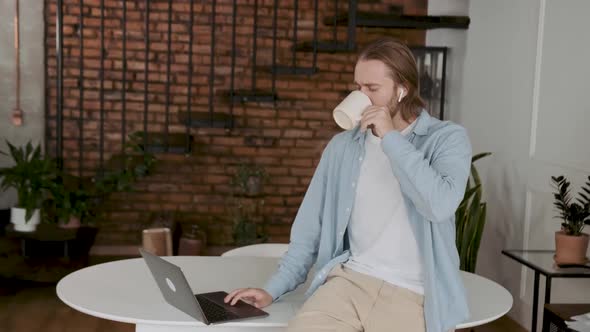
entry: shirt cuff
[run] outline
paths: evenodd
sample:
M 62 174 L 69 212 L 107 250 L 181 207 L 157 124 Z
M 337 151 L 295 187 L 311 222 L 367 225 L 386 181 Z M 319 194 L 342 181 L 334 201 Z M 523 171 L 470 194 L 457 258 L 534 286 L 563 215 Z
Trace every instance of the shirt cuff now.
M 285 284 L 279 280 L 276 279 L 279 277 L 272 277 L 266 284 L 263 288 L 266 292 L 270 294 L 273 300 L 273 302 L 275 301 L 285 293 L 285 287 L 280 284 Z

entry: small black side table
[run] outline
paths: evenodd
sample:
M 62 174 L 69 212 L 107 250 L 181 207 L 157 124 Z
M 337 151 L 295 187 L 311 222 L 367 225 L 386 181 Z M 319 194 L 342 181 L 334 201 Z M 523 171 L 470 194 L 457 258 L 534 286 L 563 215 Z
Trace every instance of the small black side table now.
M 21 232 L 15 231 L 12 223 L 5 227 L 6 237 L 19 240 L 21 245 L 21 256 L 25 258 L 36 257 L 54 257 L 59 255 L 67 260 L 80 258 L 87 259 L 89 251 L 94 242 L 98 229 L 97 227 L 83 225 L 78 228 L 70 229 L 63 229 L 54 224 L 40 223 L 35 232 Z M 57 251 L 51 249 L 55 245 L 61 245 L 61 250 Z M 30 250 L 35 248 L 39 250 Z
M 559 268 L 554 262 L 553 256 L 555 252 L 552 250 L 501 250 L 503 254 L 530 268 L 535 271 L 534 278 L 533 306 L 531 332 L 536 332 L 537 328 L 537 313 L 538 307 L 539 277 L 542 273 L 545 277 L 545 295 L 544 304 L 550 303 L 551 291 L 551 282 L 552 278 L 590 278 L 590 268 L 577 267 Z
M 43 243 L 62 243 L 62 257 L 68 259 L 70 258 L 69 243 L 77 238 L 78 229 L 62 229 L 55 226 L 57 225 L 51 225 L 44 223 L 40 223 L 34 232 L 23 232 L 15 231 L 13 225 L 9 224 L 6 228 L 6 237 L 19 239 L 21 243 L 21 255 L 26 258 L 30 256 L 28 249 L 28 247 L 32 242 Z

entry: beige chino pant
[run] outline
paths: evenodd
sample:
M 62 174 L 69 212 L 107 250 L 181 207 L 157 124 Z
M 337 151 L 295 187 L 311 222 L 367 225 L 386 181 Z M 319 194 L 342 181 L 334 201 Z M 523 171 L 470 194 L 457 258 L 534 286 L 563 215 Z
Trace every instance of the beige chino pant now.
M 355 271 L 338 264 L 329 274 L 325 284 L 318 288 L 315 292 L 305 303 L 297 314 L 289 323 L 287 332 L 340 331 L 355 331 L 375 332 L 388 331 L 421 332 L 425 331 L 425 325 L 423 308 L 424 296 L 402 287 L 398 287 L 373 277 Z

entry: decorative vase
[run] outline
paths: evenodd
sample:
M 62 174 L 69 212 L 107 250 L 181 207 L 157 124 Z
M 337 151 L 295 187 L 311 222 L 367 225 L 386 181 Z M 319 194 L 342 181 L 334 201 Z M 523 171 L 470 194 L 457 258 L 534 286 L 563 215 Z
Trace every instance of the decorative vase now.
M 206 246 L 206 234 L 200 229 L 198 225 L 192 224 L 188 232 L 182 234 L 179 243 L 178 251 L 178 255 L 183 256 L 197 256 L 203 254 Z
M 578 236 L 568 235 L 562 231 L 557 231 L 555 234 L 555 242 L 556 246 L 555 261 L 558 264 L 585 264 L 587 261 L 586 253 L 588 248 L 589 240 L 588 234 L 583 233 Z
M 26 213 L 25 209 L 13 207 L 11 210 L 11 222 L 14 226 L 14 231 L 25 232 L 33 232 L 36 230 L 37 226 L 40 222 L 40 212 L 37 208 L 33 213 L 32 217 L 27 222 L 25 219 Z

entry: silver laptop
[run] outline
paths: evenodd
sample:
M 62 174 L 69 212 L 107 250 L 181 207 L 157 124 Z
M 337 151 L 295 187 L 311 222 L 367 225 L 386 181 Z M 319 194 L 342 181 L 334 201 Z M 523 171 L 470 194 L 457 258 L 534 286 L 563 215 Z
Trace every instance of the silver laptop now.
M 268 313 L 240 300 L 234 306 L 224 303 L 224 299 L 228 294 L 222 291 L 197 294 L 193 295 L 192 291 L 183 273 L 179 267 L 165 260 L 142 249 L 139 250 L 151 272 L 166 301 L 171 305 L 196 319 L 206 324 L 219 323 L 250 318 L 269 316 Z

